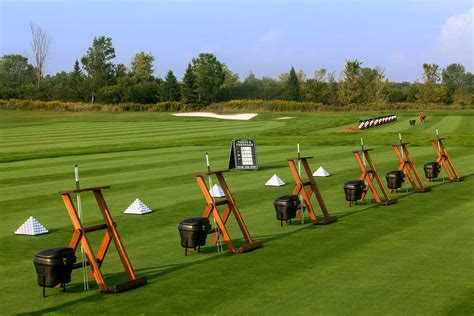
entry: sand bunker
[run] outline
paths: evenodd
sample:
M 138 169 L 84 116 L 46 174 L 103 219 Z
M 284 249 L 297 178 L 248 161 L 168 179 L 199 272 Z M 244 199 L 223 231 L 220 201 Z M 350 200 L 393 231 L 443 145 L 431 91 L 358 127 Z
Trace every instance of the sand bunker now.
M 238 120 L 248 120 L 258 115 L 253 113 L 241 114 L 233 114 L 225 115 L 217 114 L 209 112 L 189 112 L 187 113 L 181 113 L 171 114 L 175 116 L 197 117 L 205 117 L 221 119 Z
M 276 118 L 276 120 L 285 120 L 294 118 L 296 117 L 278 117 L 280 118 Z

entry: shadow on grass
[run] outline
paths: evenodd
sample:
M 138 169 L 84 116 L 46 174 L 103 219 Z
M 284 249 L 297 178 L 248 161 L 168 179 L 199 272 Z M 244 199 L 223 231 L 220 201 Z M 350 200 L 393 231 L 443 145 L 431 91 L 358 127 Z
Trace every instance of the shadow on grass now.
M 362 207 L 360 206 L 365 206 L 364 208 L 358 209 L 352 211 L 346 212 L 341 213 L 337 212 L 330 214 L 336 216 L 338 220 L 357 214 L 373 209 L 371 208 L 388 206 L 390 205 L 378 205 L 375 201 L 375 199 L 370 199 L 369 204 L 365 203 L 360 203 L 356 206 Z M 414 194 L 430 194 L 430 191 L 424 193 L 420 193 L 414 192 L 413 188 L 409 188 L 407 193 L 404 188 L 396 193 L 391 195 L 394 198 L 398 200 L 402 200 Z M 448 177 L 443 179 L 438 179 L 429 183 L 428 187 L 432 189 L 441 186 L 447 185 L 452 183 L 456 183 L 456 181 L 450 181 Z M 472 173 L 467 175 L 462 176 L 462 182 L 469 181 L 474 174 Z M 318 220 L 319 220 L 324 218 L 318 216 Z
M 216 254 L 214 246 L 202 248 L 201 252 L 207 256 L 191 262 L 154 266 L 135 270 L 136 274 L 140 276 L 146 276 L 149 282 L 164 275 L 217 260 L 222 260 L 234 255 L 226 251 L 222 254 Z M 53 312 L 57 312 L 74 305 L 90 302 L 99 302 L 105 299 L 104 294 L 99 292 L 94 281 L 91 281 L 91 290 L 96 293 L 74 300 L 65 302 L 59 305 L 54 306 L 25 313 L 16 314 L 19 315 L 43 314 Z M 264 243 L 264 247 L 275 240 L 282 239 L 309 229 L 317 229 L 308 218 L 308 222 L 304 224 L 295 223 L 291 226 L 295 227 L 293 230 L 271 235 L 264 235 L 256 236 L 255 240 L 260 240 Z M 367 211 L 379 206 L 376 204 L 367 205 L 363 208 L 343 213 L 332 213 L 340 219 Z M 118 274 L 105 276 L 107 284 L 114 284 L 123 281 L 126 276 L 122 273 Z M 82 283 L 77 283 L 67 287 L 67 292 L 74 293 L 78 293 L 82 292 Z M 430 183 L 432 188 L 446 185 L 452 183 L 449 181 L 438 181 Z M 460 305 L 454 307 L 453 311 L 465 311 L 471 307 L 468 305 Z M 62 295 L 61 289 L 49 289 L 48 291 L 50 296 L 58 295 Z M 243 238 L 232 240 L 237 247 L 245 243 Z M 416 193 L 411 191 L 396 199 L 403 199 Z M 464 181 L 471 181 L 473 174 L 464 176 Z M 216 255 L 209 255 L 214 252 Z M 41 295 L 39 290 L 38 295 Z M 337 222 L 333 224 L 337 225 Z
M 97 302 L 103 299 L 104 295 L 98 291 L 96 293 L 76 300 L 74 301 L 68 301 L 62 304 L 46 308 L 33 311 L 29 312 L 21 313 L 14 314 L 17 315 L 42 315 L 48 313 L 60 311 L 62 309 L 66 307 L 70 307 L 71 305 L 84 303 L 92 301 Z M 61 293 L 62 295 L 62 290 L 58 289 L 54 289 Z M 48 299 L 46 296 L 45 300 Z M 40 292 L 39 295 L 41 295 Z
M 136 270 L 137 274 L 146 276 L 148 280 L 152 280 L 158 277 L 197 265 L 205 264 L 211 261 L 224 259 L 224 258 L 240 254 L 233 254 L 224 249 L 224 253 L 220 255 L 217 254 L 211 257 L 207 257 L 197 261 L 176 264 L 162 265 L 154 267 L 145 268 Z M 307 229 L 311 229 L 316 227 L 310 222 L 299 228 L 294 230 L 272 235 L 267 235 L 257 236 L 253 241 L 263 241 L 263 248 L 265 244 L 271 241 L 287 237 Z M 207 254 L 216 253 L 215 246 L 210 246 L 201 249 L 200 253 Z M 239 247 L 245 244 L 244 238 L 232 239 L 235 247 Z M 258 249 L 253 250 L 258 252 Z

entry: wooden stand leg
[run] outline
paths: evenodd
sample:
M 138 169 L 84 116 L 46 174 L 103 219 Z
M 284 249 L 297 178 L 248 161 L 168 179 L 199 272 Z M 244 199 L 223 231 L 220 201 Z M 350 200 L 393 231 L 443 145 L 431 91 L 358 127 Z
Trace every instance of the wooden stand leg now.
M 233 253 L 242 253 L 262 246 L 262 242 L 258 241 L 253 241 L 244 222 L 239 210 L 227 185 L 222 173 L 229 170 L 222 171 L 214 171 L 214 172 L 195 174 L 196 180 L 203 194 L 204 198 L 207 203 L 202 217 L 208 218 L 212 215 L 229 251 Z M 245 239 L 246 244 L 240 247 L 235 247 L 226 227 L 227 221 L 231 213 L 235 216 L 240 229 Z M 210 176 L 215 174 L 219 183 L 225 194 L 225 199 L 216 203 L 211 195 L 204 179 L 205 176 Z M 217 206 L 226 204 L 222 217 L 219 213 Z M 216 231 L 211 241 L 211 242 L 215 243 L 217 242 L 218 232 Z
M 392 146 L 399 160 L 400 164 L 398 169 L 403 170 L 405 174 L 413 188 L 414 192 L 418 193 L 422 193 L 430 191 L 430 188 L 425 186 L 414 164 L 411 156 L 406 146 L 409 143 L 401 143 L 399 144 L 393 144 Z
M 92 271 L 91 274 L 94 277 L 101 292 L 112 293 L 117 293 L 143 285 L 147 283 L 146 277 L 137 278 L 134 272 L 124 246 L 121 241 L 110 213 L 102 194 L 101 190 L 110 187 L 96 187 L 84 189 L 64 191 L 60 192 L 61 197 L 65 205 L 72 222 L 75 229 L 72 236 L 69 246 L 75 250 L 80 243 L 86 255 L 87 259 L 86 265 L 90 266 Z M 77 213 L 73 202 L 70 195 L 72 193 L 79 193 L 86 191 L 92 191 L 96 199 L 97 203 L 105 221 L 105 224 L 88 227 L 83 227 Z M 107 286 L 100 268 L 104 260 L 111 241 L 113 241 L 118 252 L 123 265 L 130 280 L 109 287 Z M 100 247 L 97 258 L 94 254 L 87 237 L 87 233 L 105 229 L 106 231 Z M 73 268 L 81 268 L 84 263 L 76 263 Z
M 442 167 L 443 167 L 451 181 L 461 181 L 463 180 L 460 176 L 455 167 L 442 141 L 444 139 L 442 138 L 431 140 L 432 146 L 437 156 L 436 162 L 440 163 Z
M 296 184 L 292 194 L 295 195 L 301 195 L 304 205 L 308 211 L 311 219 L 314 225 L 324 225 L 332 223 L 337 221 L 336 217 L 330 215 L 325 204 L 308 163 L 306 160 L 313 157 L 298 157 L 300 158 L 292 158 L 288 159 L 288 163 L 294 179 L 295 179 Z M 319 206 L 323 215 L 323 220 L 318 220 L 315 212 L 311 202 L 311 196 L 314 194 L 317 200 Z M 299 161 L 297 160 L 299 159 L 302 164 L 308 180 L 307 182 L 303 182 L 300 176 L 296 167 L 295 161 Z M 305 189 L 305 186 L 309 186 L 308 190 Z
M 365 199 L 366 193 L 370 188 L 372 193 L 377 204 L 382 205 L 388 205 L 396 203 L 396 199 L 391 198 L 387 190 L 383 184 L 379 176 L 368 152 L 372 149 L 366 149 L 362 151 L 353 151 L 353 153 L 359 166 L 361 170 L 360 180 L 364 180 L 366 184 L 366 192 L 363 193 L 361 200 Z M 373 179 L 377 185 L 378 184 L 379 188 L 384 198 L 382 200 L 378 193 L 375 185 Z M 365 164 L 362 158 L 364 156 Z M 369 168 L 366 167 L 366 163 L 367 164 Z

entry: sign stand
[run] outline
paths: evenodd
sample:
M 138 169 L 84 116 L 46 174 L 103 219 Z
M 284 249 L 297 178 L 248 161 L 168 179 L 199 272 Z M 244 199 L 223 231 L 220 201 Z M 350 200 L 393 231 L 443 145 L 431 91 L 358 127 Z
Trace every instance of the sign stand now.
M 231 151 L 229 159 L 228 169 L 234 169 L 234 167 L 237 171 L 248 170 L 257 170 L 258 168 L 256 152 L 256 145 L 254 139 L 234 139 L 232 140 Z
M 414 192 L 421 193 L 427 192 L 431 190 L 431 188 L 425 186 L 414 164 L 410 154 L 405 146 L 410 143 L 404 143 L 402 142 L 398 144 L 391 144 L 400 162 L 399 168 L 397 169 L 404 171 L 404 172 L 411 184 L 414 190 Z M 419 187 L 416 185 L 415 178 L 418 183 Z M 412 176 L 411 171 L 414 171 Z
M 431 143 L 437 156 L 436 162 L 440 163 L 443 168 L 444 168 L 450 179 L 450 181 L 458 181 L 458 182 L 463 180 L 458 173 L 449 155 L 442 142 L 443 138 L 439 138 L 431 140 Z
M 211 243 L 216 243 L 220 232 L 229 251 L 233 253 L 243 253 L 261 247 L 263 242 L 259 241 L 253 241 L 249 233 L 238 208 L 233 198 L 222 173 L 230 170 L 221 170 L 211 172 L 199 173 L 195 175 L 198 184 L 202 192 L 207 205 L 204 210 L 203 217 L 208 218 L 212 215 L 218 228 L 214 230 L 209 231 L 209 234 L 215 233 Z M 245 239 L 246 244 L 240 247 L 236 248 L 233 243 L 231 238 L 225 225 L 231 213 L 235 216 L 240 229 Z M 209 176 L 215 175 L 225 195 L 225 198 L 219 201 L 215 201 L 209 193 L 209 189 L 204 178 Z M 217 207 L 221 205 L 226 205 L 221 217 Z
M 370 189 L 374 195 L 375 200 L 377 204 L 382 205 L 388 205 L 396 203 L 396 199 L 391 199 L 387 190 L 384 186 L 376 170 L 375 166 L 370 157 L 369 152 L 373 149 L 364 149 L 360 151 L 353 151 L 354 155 L 359 166 L 361 170 L 359 180 L 365 180 L 366 186 L 361 198 L 362 201 L 365 197 L 368 189 Z M 377 192 L 376 188 L 374 184 L 373 179 L 375 179 L 379 186 L 381 190 L 385 200 L 382 200 Z M 364 163 L 363 158 L 367 163 L 370 169 L 367 169 Z M 362 158 L 360 157 L 362 152 Z
M 337 217 L 331 216 L 328 211 L 323 200 L 320 192 L 317 186 L 312 172 L 308 164 L 307 160 L 313 157 L 300 157 L 298 158 L 291 158 L 287 159 L 289 166 L 295 180 L 296 184 L 294 189 L 292 195 L 297 195 L 301 194 L 305 207 L 307 208 L 311 219 L 314 225 L 324 225 L 332 223 L 337 221 Z M 313 207 L 310 198 L 314 192 L 324 217 L 324 219 L 320 221 L 318 220 Z M 298 159 L 302 164 L 304 169 L 307 176 L 308 182 L 302 182 L 302 181 L 295 163 Z M 308 190 L 305 189 L 305 186 L 310 186 Z
M 72 269 L 82 268 L 84 264 L 90 266 L 92 270 L 90 277 L 94 277 L 101 292 L 110 293 L 117 293 L 141 286 L 147 283 L 146 277 L 141 277 L 137 278 L 135 274 L 123 244 L 119 236 L 109 210 L 102 194 L 101 190 L 110 188 L 110 186 L 103 186 L 74 190 L 63 191 L 59 192 L 68 212 L 74 227 L 72 238 L 69 244 L 70 248 L 76 249 L 80 243 L 87 257 L 87 261 L 75 263 Z M 73 202 L 70 195 L 72 193 L 81 193 L 82 192 L 91 191 L 94 195 L 105 222 L 104 224 L 87 227 L 83 227 Z M 100 269 L 103 262 L 111 241 L 113 241 L 125 270 L 128 276 L 129 280 L 109 287 L 107 286 L 103 275 Z M 106 230 L 105 234 L 96 258 L 87 237 L 86 233 L 97 231 Z

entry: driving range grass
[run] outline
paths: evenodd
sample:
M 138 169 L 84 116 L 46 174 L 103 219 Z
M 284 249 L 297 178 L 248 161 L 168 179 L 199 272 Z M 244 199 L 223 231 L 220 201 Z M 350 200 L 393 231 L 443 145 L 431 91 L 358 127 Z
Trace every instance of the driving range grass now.
M 399 112 L 399 122 L 361 132 L 341 133 L 340 129 L 356 124 L 358 119 L 382 115 L 378 113 L 262 113 L 250 121 L 230 121 L 202 118 L 174 117 L 166 113 L 54 113 L 1 111 L 0 116 L 0 279 L 1 286 L 0 314 L 31 313 L 95 314 L 99 313 L 156 314 L 244 314 L 411 315 L 474 314 L 474 111 L 428 112 L 428 123 L 411 126 L 408 121 L 416 117 L 416 112 Z M 101 294 L 92 279 L 90 291 L 82 291 L 82 273 L 76 270 L 65 294 L 58 289 L 47 289 L 47 298 L 43 298 L 32 262 L 35 252 L 49 247 L 67 246 L 73 228 L 57 191 L 74 188 L 74 163 L 80 164 L 81 186 L 112 185 L 104 194 L 137 275 L 148 277 L 149 285 L 119 294 Z M 205 171 L 204 153 L 209 152 L 212 169 L 226 169 L 232 137 L 251 137 L 256 140 L 259 170 L 255 172 L 227 172 L 225 176 L 252 237 L 265 243 L 262 248 L 243 254 L 218 253 L 215 246 L 209 243 L 198 253 L 191 252 L 186 258 L 180 244 L 177 224 L 184 218 L 198 216 L 202 213 L 204 201 L 194 178 L 195 173 Z M 398 204 L 383 206 L 361 204 L 349 208 L 344 199 L 342 183 L 358 178 L 359 172 L 352 150 L 358 149 L 359 139 L 363 134 L 366 147 L 373 148 L 372 157 L 381 176 L 399 165 L 390 144 L 397 142 L 401 131 L 419 171 L 423 173 L 422 165 L 436 158 L 429 141 L 433 136 L 437 126 L 458 170 L 466 179 L 462 182 L 437 181 L 430 184 L 432 192 L 418 194 L 404 188 L 393 195 L 398 199 Z M 285 158 L 295 156 L 297 140 L 301 143 L 302 155 L 315 157 L 308 162 L 314 171 L 322 164 L 332 175 L 327 178 L 316 178 L 331 215 L 339 217 L 338 222 L 327 226 L 313 226 L 307 217 L 304 225 L 297 221 L 281 228 L 275 217 L 273 201 L 277 196 L 291 193 L 294 183 Z M 118 256 L 111 245 L 102 269 L 111 284 L 126 279 Z M 31 215 L 50 230 L 49 234 L 37 236 L 17 236 L 12 234 Z M 91 195 L 83 194 L 84 220 L 87 226 L 100 223 L 100 215 Z M 124 215 L 123 211 L 138 197 L 154 211 L 144 216 Z M 263 184 L 275 173 L 286 182 L 286 187 L 266 188 Z M 235 222 L 230 218 L 230 233 L 236 243 L 241 244 L 243 239 Z M 102 232 L 88 234 L 96 250 L 102 237 Z M 274 120 L 285 116 L 295 116 L 288 120 Z

